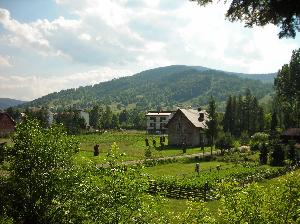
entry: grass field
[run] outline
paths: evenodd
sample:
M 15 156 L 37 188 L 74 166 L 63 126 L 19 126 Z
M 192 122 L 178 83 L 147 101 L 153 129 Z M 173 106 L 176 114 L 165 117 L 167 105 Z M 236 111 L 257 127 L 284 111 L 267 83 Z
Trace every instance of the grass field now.
M 152 154 L 152 158 L 159 158 L 169 156 L 175 156 L 191 154 L 199 153 L 203 152 L 199 147 L 192 148 L 188 148 L 185 154 L 183 152 L 181 148 L 171 147 L 167 147 L 167 137 L 166 139 L 165 146 L 162 150 L 160 147 L 159 140 L 158 136 L 147 135 L 145 132 L 128 130 L 129 131 L 109 131 L 101 134 L 97 133 L 93 134 L 77 135 L 73 137 L 80 143 L 80 151 L 77 156 L 80 160 L 84 160 L 89 159 L 97 163 L 104 163 L 108 151 L 110 150 L 111 146 L 114 142 L 118 145 L 119 149 L 119 153 L 123 154 L 121 160 L 125 161 L 136 160 L 141 160 L 145 159 L 145 138 L 149 138 L 150 147 Z M 93 153 L 94 147 L 97 143 L 99 145 L 100 153 L 98 157 L 94 157 Z M 8 144 L 12 144 L 11 139 L 0 138 L 0 142 L 7 142 Z M 152 140 L 155 139 L 157 144 L 156 143 L 157 148 L 153 147 Z M 210 148 L 206 146 L 205 152 L 210 152 Z
M 145 157 L 145 138 L 149 138 L 150 147 L 152 154 L 152 158 L 157 158 L 169 156 L 176 156 L 184 154 L 181 148 L 170 147 L 166 146 L 162 149 L 160 148 L 159 141 L 159 136 L 154 136 L 146 135 L 145 132 L 131 131 L 124 132 L 108 132 L 101 134 L 78 135 L 74 137 L 80 142 L 80 152 L 78 156 L 90 159 L 95 162 L 101 163 L 105 161 L 106 154 L 110 149 L 111 145 L 115 142 L 119 148 L 119 152 L 123 154 L 122 159 L 123 161 L 136 160 L 143 160 Z M 188 148 L 185 154 L 190 154 L 199 153 L 203 152 L 198 146 L 194 148 Z M 98 143 L 100 150 L 100 154 L 97 158 L 93 156 L 93 147 Z M 152 139 L 156 139 L 157 146 L 155 149 L 152 144 Z M 209 152 L 210 148 L 206 147 L 205 152 Z M 167 145 L 167 142 L 164 144 Z
M 176 162 L 178 163 L 174 163 L 159 165 L 153 167 L 149 167 L 145 168 L 145 172 L 155 177 L 162 176 L 173 176 L 182 177 L 195 176 L 197 175 L 195 171 L 195 163 Z M 210 161 L 212 162 L 200 162 L 200 174 L 201 176 L 203 172 L 210 172 L 210 170 L 215 171 L 217 166 L 220 165 L 221 169 L 226 169 L 230 168 L 234 166 L 234 164 L 230 163 L 219 162 L 215 161 Z

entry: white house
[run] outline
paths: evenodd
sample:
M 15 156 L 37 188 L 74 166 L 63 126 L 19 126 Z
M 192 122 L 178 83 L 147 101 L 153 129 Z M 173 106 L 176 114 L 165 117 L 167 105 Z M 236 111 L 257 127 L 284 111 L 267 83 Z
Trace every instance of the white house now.
M 79 116 L 84 119 L 86 126 L 87 127 L 91 126 L 90 125 L 89 120 L 89 113 L 84 111 L 85 110 L 78 109 L 80 110 L 76 110 L 79 112 Z
M 166 125 L 172 116 L 174 112 L 175 111 L 150 111 L 146 114 L 147 120 L 147 132 L 150 134 L 165 134 L 167 130 Z

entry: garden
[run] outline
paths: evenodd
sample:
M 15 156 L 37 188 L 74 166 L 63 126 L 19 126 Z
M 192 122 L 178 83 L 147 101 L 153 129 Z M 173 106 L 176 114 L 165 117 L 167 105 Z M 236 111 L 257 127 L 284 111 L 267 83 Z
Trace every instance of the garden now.
M 268 223 L 268 220 L 274 220 L 274 223 L 299 223 L 299 172 L 297 164 L 286 162 L 282 165 L 271 166 L 269 161 L 265 165 L 259 162 L 262 153 L 258 150 L 240 152 L 239 148 L 227 151 L 222 155 L 209 155 L 210 148 L 205 148 L 205 154 L 198 148 L 187 149 L 185 154 L 181 148 L 163 148 L 145 147 L 146 134 L 134 131 L 126 132 L 110 132 L 99 134 L 72 136 L 66 135 L 61 126 L 55 126 L 49 129 L 42 129 L 35 121 L 26 121 L 19 128 L 11 140 L 1 139 L 8 142 L 4 152 L 4 159 L 1 163 L 0 185 L 1 197 L 0 223 L 65 223 L 69 222 L 84 223 L 242 223 L 249 220 L 253 223 Z M 100 152 L 99 156 L 94 156 L 93 148 L 94 144 L 99 144 Z M 139 163 L 125 163 L 131 160 L 139 160 Z M 275 190 L 272 186 L 280 186 L 279 190 Z M 186 153 L 190 157 L 183 157 Z

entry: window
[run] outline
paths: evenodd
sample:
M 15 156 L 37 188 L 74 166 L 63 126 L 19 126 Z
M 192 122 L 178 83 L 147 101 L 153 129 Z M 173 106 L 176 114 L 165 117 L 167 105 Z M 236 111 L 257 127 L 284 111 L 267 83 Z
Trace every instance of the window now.
M 167 119 L 165 117 L 160 117 L 160 122 L 163 122 Z
M 150 117 L 150 121 L 154 121 L 155 122 L 156 121 L 156 117 Z

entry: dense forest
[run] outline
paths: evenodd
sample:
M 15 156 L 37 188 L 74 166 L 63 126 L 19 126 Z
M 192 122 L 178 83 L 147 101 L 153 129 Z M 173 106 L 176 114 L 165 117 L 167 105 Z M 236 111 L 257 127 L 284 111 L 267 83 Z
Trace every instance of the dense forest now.
M 255 75 L 250 75 L 226 72 L 209 69 L 203 67 L 183 66 L 168 66 L 166 67 L 158 68 L 145 71 L 132 76 L 120 78 L 90 86 L 76 88 L 55 92 L 25 104 L 21 107 L 36 106 L 52 107 L 56 109 L 64 109 L 72 106 L 84 108 L 91 107 L 96 104 L 109 105 L 117 105 L 120 107 L 130 108 L 132 106 L 142 110 L 155 109 L 159 107 L 171 109 L 175 106 L 194 106 L 205 105 L 208 103 L 210 96 L 213 96 L 217 102 L 224 102 L 229 95 L 238 95 L 243 94 L 248 87 L 258 100 L 269 94 L 273 91 L 271 83 L 263 83 L 257 79 L 268 79 L 272 80 L 275 74 Z

